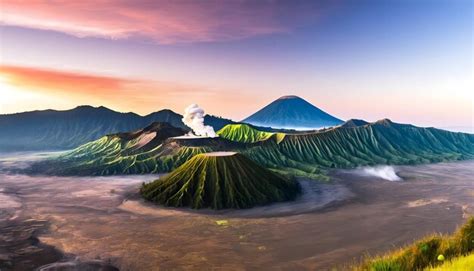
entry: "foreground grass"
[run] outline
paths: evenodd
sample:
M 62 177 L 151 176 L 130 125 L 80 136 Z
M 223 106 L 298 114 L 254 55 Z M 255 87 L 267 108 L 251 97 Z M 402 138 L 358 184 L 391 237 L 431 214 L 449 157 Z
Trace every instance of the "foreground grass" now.
M 470 253 L 472 254 L 463 257 L 459 257 L 445 263 L 437 267 L 433 267 L 425 269 L 425 271 L 470 271 L 474 270 L 474 253 Z
M 387 271 L 400 271 L 423 270 L 426 268 L 436 268 L 439 266 L 443 268 L 441 264 L 453 260 L 453 264 L 463 264 L 472 262 L 472 255 L 468 257 L 462 257 L 468 255 L 474 251 L 474 217 L 470 217 L 467 222 L 452 235 L 442 235 L 438 234 L 426 237 L 418 241 L 413 244 L 382 256 L 371 258 L 367 258 L 361 265 L 354 268 L 354 270 Z M 471 270 L 469 269 L 451 269 L 438 269 L 441 270 Z M 461 257 L 458 259 L 454 258 Z

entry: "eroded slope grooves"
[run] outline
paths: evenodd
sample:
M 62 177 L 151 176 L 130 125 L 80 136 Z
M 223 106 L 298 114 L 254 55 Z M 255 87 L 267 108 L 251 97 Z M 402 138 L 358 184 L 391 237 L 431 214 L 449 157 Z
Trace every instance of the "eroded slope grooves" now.
M 175 138 L 186 133 L 181 128 L 177 128 L 165 123 L 154 123 L 146 128 L 133 132 L 107 135 L 99 139 L 85 144 L 67 153 L 48 160 L 33 164 L 28 173 L 38 173 L 56 175 L 103 175 L 160 173 L 171 171 L 188 160 L 196 154 L 242 148 L 240 143 L 227 140 L 223 138 Z
M 474 158 L 474 135 L 450 132 L 432 128 L 421 128 L 410 125 L 398 124 L 385 119 L 368 125 L 351 128 L 337 128 L 323 132 L 304 135 L 288 135 L 278 144 L 273 142 L 248 150 L 249 157 L 267 167 L 276 168 L 286 167 L 300 169 L 306 172 L 309 165 L 317 165 L 327 168 L 349 168 L 363 165 L 386 164 L 415 164 L 470 159 Z
M 284 177 L 265 169 L 243 155 L 236 153 L 219 155 L 198 154 L 163 178 L 144 185 L 141 189 L 141 193 L 146 199 L 166 206 L 181 207 L 222 209 L 231 208 L 245 208 L 277 202 L 292 200 L 300 193 L 300 185 L 295 181 Z
M 161 142 L 150 141 L 145 147 L 137 148 L 122 137 L 108 136 L 80 147 L 55 159 L 35 165 L 32 170 L 38 172 L 62 175 L 99 175 L 151 173 L 168 172 L 176 168 L 196 154 L 214 151 L 238 151 L 264 167 L 286 174 L 326 179 L 325 170 L 331 168 L 351 168 L 359 166 L 381 164 L 413 164 L 474 159 L 474 134 L 456 133 L 433 128 L 422 128 L 404 124 L 398 124 L 386 119 L 377 122 L 358 125 L 344 125 L 334 128 L 302 134 L 266 133 L 246 125 L 230 125 L 219 131 L 220 138 L 201 138 L 192 140 L 169 138 Z
M 256 130 L 258 129 L 254 128 L 247 124 L 231 124 L 227 125 L 217 132 L 218 136 L 234 141 L 244 143 L 254 143 L 266 140 L 275 135 L 280 137 L 284 137 L 284 133 L 278 133 Z

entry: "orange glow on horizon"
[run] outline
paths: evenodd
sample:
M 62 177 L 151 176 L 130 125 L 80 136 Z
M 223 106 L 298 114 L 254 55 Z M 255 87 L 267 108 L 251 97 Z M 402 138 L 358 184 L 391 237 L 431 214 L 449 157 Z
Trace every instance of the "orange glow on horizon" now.
M 143 115 L 163 109 L 171 109 L 178 113 L 182 113 L 183 109 L 191 103 L 200 103 L 209 114 L 221 115 L 219 112 L 228 112 L 235 108 L 235 103 L 247 103 L 251 100 L 249 96 L 230 91 L 225 95 L 217 94 L 215 90 L 202 86 L 177 83 L 125 78 L 110 76 L 88 74 L 68 71 L 62 71 L 32 67 L 25 67 L 2 65 L 0 69 L 0 85 L 2 100 L 0 104 L 0 113 L 12 113 L 42 109 L 69 109 L 79 105 L 105 106 L 118 111 L 127 112 L 132 111 Z
M 273 100 L 288 93 L 270 93 L 273 97 L 268 97 L 249 92 L 237 91 L 227 88 L 214 88 L 203 86 L 178 83 L 126 78 L 69 71 L 62 71 L 42 68 L 4 65 L 0 67 L 0 114 L 47 109 L 70 109 L 80 105 L 104 106 L 122 112 L 134 112 L 144 115 L 163 109 L 170 109 L 178 113 L 182 113 L 185 107 L 192 103 L 197 103 L 205 109 L 207 113 L 228 118 L 239 121 L 265 106 Z M 428 97 L 412 95 L 410 101 L 395 93 L 385 95 L 385 99 L 380 100 L 376 97 L 367 97 L 355 103 L 353 99 L 334 99 L 329 92 L 321 94 L 317 97 L 303 97 L 326 112 L 342 119 L 359 118 L 369 121 L 373 121 L 384 118 L 389 118 L 396 122 L 411 123 L 423 126 L 432 126 L 435 119 L 439 126 L 458 125 L 465 123 L 472 123 L 471 105 L 467 99 L 462 100 L 455 95 L 445 95 L 441 91 Z M 451 105 L 449 112 L 443 107 L 447 104 Z

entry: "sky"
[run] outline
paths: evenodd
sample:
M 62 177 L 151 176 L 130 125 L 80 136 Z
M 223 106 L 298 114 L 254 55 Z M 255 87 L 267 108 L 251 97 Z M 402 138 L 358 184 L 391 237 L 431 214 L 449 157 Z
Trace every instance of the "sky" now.
M 421 126 L 450 127 L 474 127 L 473 32 L 473 2 L 468 0 L 442 0 L 297 1 L 193 1 L 189 0 L 167 1 L 138 0 L 58 1 L 36 0 L 22 1 L 2 0 L 0 7 L 0 114 L 46 109 L 69 109 L 79 105 L 105 106 L 121 112 L 133 111 L 143 115 L 166 108 L 182 113 L 188 104 L 197 103 L 210 114 L 241 120 L 282 95 L 297 95 L 340 119 L 358 118 L 373 121 L 384 118 Z

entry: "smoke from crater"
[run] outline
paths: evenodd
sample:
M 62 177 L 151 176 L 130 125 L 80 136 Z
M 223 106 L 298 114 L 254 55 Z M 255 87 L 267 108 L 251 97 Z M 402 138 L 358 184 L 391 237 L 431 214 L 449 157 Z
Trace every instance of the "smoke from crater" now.
M 204 116 L 205 114 L 203 109 L 196 104 L 192 104 L 186 108 L 182 120 L 184 124 L 192 129 L 192 135 L 206 137 L 218 137 L 212 126 L 204 125 Z
M 376 177 L 391 181 L 399 181 L 403 180 L 396 174 L 394 167 L 390 166 L 378 166 L 374 167 L 370 167 L 364 168 L 362 169 L 365 176 L 366 175 L 374 176 Z

